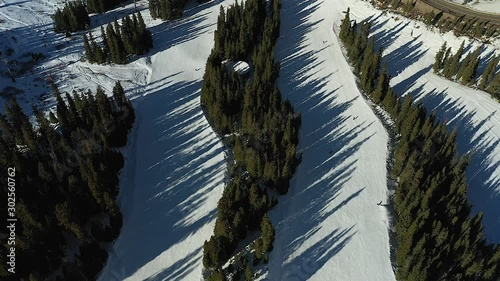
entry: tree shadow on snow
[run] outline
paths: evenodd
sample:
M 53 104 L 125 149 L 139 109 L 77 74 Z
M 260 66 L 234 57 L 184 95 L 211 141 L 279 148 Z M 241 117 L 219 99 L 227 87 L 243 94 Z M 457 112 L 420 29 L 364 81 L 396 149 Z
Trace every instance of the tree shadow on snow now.
M 296 111 L 302 113 L 302 125 L 300 133 L 300 146 L 303 150 L 302 161 L 295 176 L 290 180 L 291 186 L 288 194 L 280 198 L 280 202 L 271 214 L 276 227 L 276 239 L 281 241 L 276 246 L 281 248 L 271 252 L 270 261 L 272 268 L 284 271 L 282 275 L 271 269 L 269 280 L 305 280 L 312 276 L 348 244 L 351 238 L 356 234 L 355 225 L 344 229 L 321 229 L 322 223 L 358 197 L 366 187 L 361 187 L 350 194 L 346 194 L 345 188 L 356 169 L 357 160 L 350 158 L 373 134 L 360 139 L 360 134 L 372 125 L 362 122 L 354 127 L 345 123 L 352 117 L 345 113 L 358 98 L 340 102 L 337 97 L 343 86 L 331 90 L 327 84 L 335 78 L 335 72 L 323 75 L 319 78 L 309 72 L 313 68 L 321 69 L 323 62 L 318 53 L 328 50 L 328 46 L 311 51 L 307 49 L 308 45 L 307 33 L 317 28 L 322 21 L 309 22 L 310 14 L 320 8 L 322 3 L 312 0 L 282 2 L 281 37 L 276 44 L 277 56 L 281 66 L 278 84 L 284 98 L 290 100 Z M 327 232 L 318 242 L 311 245 L 301 255 L 292 257 L 294 252 L 319 231 L 323 235 Z M 278 217 L 279 210 L 286 210 L 287 217 Z M 298 197 L 302 203 L 291 206 Z M 301 178 L 297 175 L 300 170 Z
M 188 41 L 192 40 L 205 33 L 211 27 L 216 25 L 214 24 L 202 24 L 211 12 L 199 13 L 206 9 L 219 4 L 219 1 L 211 1 L 201 4 L 192 4 L 185 12 L 182 18 L 180 19 L 169 21 L 165 21 L 157 25 L 150 28 L 153 37 L 154 45 L 152 52 L 148 55 L 152 56 L 158 52 Z

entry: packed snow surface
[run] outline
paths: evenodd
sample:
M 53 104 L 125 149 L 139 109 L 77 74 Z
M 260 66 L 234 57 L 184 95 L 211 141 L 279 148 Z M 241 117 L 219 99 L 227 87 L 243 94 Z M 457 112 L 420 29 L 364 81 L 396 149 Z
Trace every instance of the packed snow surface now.
M 202 280 L 202 243 L 209 238 L 213 232 L 217 204 L 224 186 L 225 163 L 223 146 L 205 118 L 199 104 L 199 98 L 204 65 L 213 44 L 213 33 L 219 9 L 213 2 L 198 6 L 190 6 L 182 19 L 174 22 L 149 21 L 156 46 L 151 59 L 151 76 L 136 102 L 138 117 L 127 151 L 128 161 L 122 179 L 122 208 L 125 216 L 124 225 L 120 235 L 111 248 L 109 261 L 99 280 L 106 281 L 118 275 L 117 280 Z
M 249 72 L 250 68 L 249 64 L 243 61 L 239 61 L 235 63 L 233 67 L 234 71 L 241 75 L 247 74 Z
M 462 42 L 465 42 L 465 50 L 470 53 L 482 44 L 462 36 L 458 38 L 451 33 L 441 34 L 434 30 L 429 30 L 422 23 L 413 21 L 389 14 L 374 11 L 368 3 L 360 1 L 350 7 L 356 20 L 368 20 L 372 22 L 372 34 L 376 37 L 375 46 L 384 48 L 384 58 L 388 65 L 389 72 L 392 77 L 391 84 L 400 96 L 411 95 L 416 100 L 421 102 L 429 112 L 434 111 L 441 122 L 445 122 L 450 130 L 457 129 L 457 136 L 458 152 L 462 155 L 472 152 L 472 158 L 467 169 L 468 197 L 472 205 L 473 214 L 480 212 L 484 213 L 483 221 L 486 239 L 500 244 L 500 103 L 485 92 L 473 89 L 448 80 L 433 73 L 432 66 L 435 60 L 435 55 L 445 41 L 455 53 Z M 481 56 L 483 60 L 479 67 L 481 73 L 486 65 L 485 61 L 495 55 L 500 54 L 500 40 L 496 39 L 491 45 L 483 45 L 483 50 Z

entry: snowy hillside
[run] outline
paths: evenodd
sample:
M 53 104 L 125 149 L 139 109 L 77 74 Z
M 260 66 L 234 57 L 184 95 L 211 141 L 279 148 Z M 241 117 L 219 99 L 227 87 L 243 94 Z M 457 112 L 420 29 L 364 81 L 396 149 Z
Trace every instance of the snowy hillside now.
M 387 193 L 386 168 L 388 136 L 382 125 L 358 91 L 352 72 L 343 55 L 338 41 L 332 30 L 332 23 L 338 23 L 342 15 L 338 2 L 306 1 L 284 1 L 282 9 L 282 35 L 277 44 L 277 55 L 281 62 L 281 72 L 279 83 L 282 92 L 302 114 L 303 123 L 299 143 L 303 152 L 303 158 L 291 183 L 291 189 L 272 212 L 277 228 L 275 247 L 270 256 L 271 269 L 268 280 L 329 280 L 333 277 L 339 280 L 395 280 L 389 257 L 388 214 L 385 207 L 376 205 L 381 201 L 386 204 Z
M 360 94 L 332 27 L 339 25 L 346 9 L 350 6 L 352 19 L 372 21 L 377 46 L 382 46 L 392 79 L 391 84 L 399 95 L 412 94 L 430 110 L 435 110 L 439 119 L 458 129 L 458 147 L 461 153 L 475 151 L 468 169 L 469 195 L 474 211 L 484 211 L 485 232 L 488 239 L 500 244 L 500 104 L 485 93 L 465 87 L 437 76 L 431 72 L 434 55 L 445 40 L 455 51 L 464 39 L 469 52 L 480 43 L 429 30 L 423 24 L 377 11 L 365 0 L 282 0 L 281 35 L 276 47 L 276 55 L 282 66 L 278 83 L 282 93 L 303 116 L 299 143 L 304 157 L 291 183 L 289 194 L 282 196 L 271 214 L 276 230 L 276 240 L 269 262 L 270 271 L 261 278 L 269 280 L 395 280 L 390 261 L 389 215 L 384 205 L 387 198 L 387 173 L 386 169 L 388 136 L 380 121 Z M 226 166 L 224 148 L 203 115 L 199 99 L 204 66 L 213 44 L 213 36 L 220 7 L 232 4 L 233 0 L 213 0 L 201 5 L 191 0 L 182 19 L 169 22 L 151 19 L 146 0 L 136 2 L 154 39 L 154 49 L 146 55 L 134 58 L 128 65 L 93 65 L 83 61 L 82 32 L 69 38 L 53 32 L 49 15 L 65 3 L 59 0 L 0 0 L 0 48 L 4 59 L 24 61 L 26 52 L 41 53 L 45 56 L 32 71 L 25 72 L 13 82 L 7 77 L 0 77 L 0 91 L 11 85 L 25 92 L 18 95 L 26 112 L 31 112 L 31 102 L 39 100 L 46 110 L 55 105 L 47 85 L 47 76 L 57 83 L 62 91 L 93 89 L 99 85 L 109 93 L 116 80 L 120 80 L 135 108 L 137 117 L 127 145 L 123 150 L 126 161 L 121 177 L 120 206 L 124 216 L 124 224 L 119 237 L 109 248 L 109 258 L 99 280 L 202 280 L 202 244 L 213 232 L 217 203 L 223 190 Z M 100 36 L 99 27 L 134 11 L 134 4 L 130 3 L 102 15 L 91 15 L 93 35 Z M 484 50 L 485 57 L 500 53 L 499 40 Z M 5 63 L 0 61 L 0 72 L 7 72 Z M 10 47 L 14 53 L 7 57 L 5 52 Z
M 21 56 L 23 51 L 42 52 L 46 57 L 33 71 L 13 83 L 7 78 L 2 78 L 1 85 L 11 85 L 21 88 L 26 92 L 18 97 L 28 100 L 43 93 L 50 93 L 50 87 L 46 87 L 45 77 L 50 75 L 62 91 L 93 89 L 99 85 L 109 93 L 116 80 L 120 80 L 135 108 L 137 118 L 124 151 L 126 162 L 121 178 L 120 204 L 124 217 L 124 224 L 119 237 L 109 248 L 109 258 L 100 280 L 200 280 L 202 266 L 201 259 L 203 242 L 212 235 L 217 203 L 222 191 L 225 168 L 223 147 L 207 122 L 199 106 L 199 94 L 203 67 L 213 44 L 212 36 L 219 9 L 216 1 L 201 5 L 191 3 L 183 19 L 173 22 L 165 22 L 151 19 L 147 8 L 147 1 L 139 1 L 138 6 L 153 35 L 156 47 L 145 56 L 137 58 L 127 65 L 93 65 L 79 60 L 83 57 L 82 35 L 75 35 L 70 39 L 52 32 L 52 21 L 46 16 L 33 16 L 38 10 L 47 15 L 53 13 L 56 2 L 44 1 L 5 1 L 0 7 L 0 15 L 4 18 L 20 18 L 26 21 L 7 21 L 1 24 L 1 32 L 24 40 L 10 41 L 1 40 L 2 45 L 14 48 L 13 57 Z M 94 35 L 100 35 L 98 24 L 107 24 L 115 17 L 119 18 L 134 11 L 132 3 L 101 15 L 93 15 L 91 19 Z M 51 95 L 47 96 L 46 109 L 54 105 Z M 24 106 L 25 112 L 31 112 L 31 105 L 27 101 Z
M 500 14 L 500 1 L 498 0 L 475 0 L 469 1 L 468 0 L 466 4 L 463 3 L 466 1 L 458 0 L 448 0 L 448 1 L 461 5 L 465 5 L 473 9 L 479 10 L 480 11 L 484 11 L 489 13 L 493 13 Z
M 129 157 L 123 179 L 122 206 L 125 218 L 121 234 L 111 249 L 110 258 L 100 280 L 184 280 L 200 280 L 202 275 L 202 246 L 204 241 L 209 238 L 213 231 L 217 203 L 222 191 L 225 168 L 223 147 L 206 120 L 199 105 L 202 71 L 195 71 L 203 66 L 213 44 L 212 35 L 219 8 L 211 3 L 187 9 L 184 19 L 171 23 L 156 21 L 149 24 L 161 23 L 152 29 L 156 53 L 151 59 L 151 76 L 137 101 L 138 120 L 127 153 Z

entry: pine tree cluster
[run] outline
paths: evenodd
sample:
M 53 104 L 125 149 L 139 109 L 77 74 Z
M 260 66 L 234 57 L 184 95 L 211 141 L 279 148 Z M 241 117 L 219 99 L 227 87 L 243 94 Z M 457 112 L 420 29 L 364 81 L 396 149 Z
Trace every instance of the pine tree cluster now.
M 141 55 L 147 53 L 153 46 L 153 42 L 151 34 L 147 28 L 140 12 L 136 14 L 122 18 L 121 25 L 115 20 L 114 25 L 110 23 L 106 26 L 106 31 L 101 27 L 102 46 L 96 43 L 91 33 L 89 36 L 84 35 L 84 45 L 86 58 L 91 63 L 95 63 L 102 64 L 108 62 L 112 62 L 118 64 L 127 64 L 129 56 L 136 55 Z
M 456 149 L 456 132 L 449 133 L 444 125 L 437 122 L 434 114 L 427 116 L 426 110 L 420 105 L 414 103 L 410 94 L 401 102 L 388 84 L 389 78 L 383 69 L 377 80 L 375 90 L 371 92 L 369 87 L 360 82 L 360 87 L 369 95 L 372 100 L 386 109 L 395 121 L 395 126 L 400 138 L 394 156 L 395 160 L 391 173 L 393 177 L 399 179 L 394 200 L 395 206 L 397 244 L 396 253 L 397 270 L 396 274 L 397 280 L 418 280 L 422 281 L 433 280 L 470 280 L 493 281 L 500 279 L 500 248 L 496 245 L 489 244 L 484 240 L 481 221 L 482 215 L 470 216 L 471 207 L 467 199 L 467 187 L 465 170 L 469 159 L 465 157 L 458 157 Z M 354 43 L 359 36 L 366 37 L 356 42 L 370 41 L 364 27 L 350 22 L 349 9 L 342 23 L 340 37 L 348 51 L 351 63 L 356 63 L 357 59 L 351 58 L 352 54 L 371 52 L 380 57 L 380 51 L 354 50 L 360 47 Z
M 122 3 L 128 1 L 126 0 L 86 0 L 87 2 L 87 6 L 89 13 L 103 13 L 112 9 Z
M 84 3 L 80 1 L 67 2 L 62 10 L 58 8 L 55 13 L 52 17 L 54 21 L 54 28 L 55 32 L 60 33 L 66 33 L 75 32 L 80 30 L 84 30 L 88 28 L 90 24 L 90 19 L 86 9 Z
M 16 228 L 16 274 L 7 273 L 7 253 L 10 246 L 3 239 L 0 248 L 0 275 L 2 280 L 47 280 L 48 276 L 61 269 L 62 275 L 55 280 L 94 280 L 107 260 L 107 252 L 98 244 L 111 241 L 117 237 L 122 224 L 122 218 L 116 203 L 116 197 L 118 193 L 118 173 L 124 163 L 123 155 L 112 148 L 126 144 L 127 134 L 135 119 L 133 108 L 125 96 L 122 87 L 118 82 L 113 91 L 113 97 L 109 99 L 99 87 L 95 96 L 90 92 L 83 94 L 65 95 L 65 100 L 57 88 L 53 86 L 54 93 L 57 103 L 57 113 L 51 112 L 48 120 L 38 108 L 34 107 L 33 111 L 36 121 L 33 125 L 15 100 L 6 104 L 6 115 L 0 115 L 0 167 L 4 172 L 11 168 L 15 168 L 16 198 L 15 215 L 17 219 Z M 74 247 L 76 241 L 79 251 L 74 262 L 66 256 L 68 249 Z M 0 192 L 4 199 L 9 191 L 6 183 Z M 0 181 L 8 183 L 7 173 L 0 173 Z M 2 214 L 7 215 L 7 204 L 1 204 L 0 209 Z M 101 222 L 102 218 L 109 220 L 109 224 L 104 226 Z
M 483 90 L 490 93 L 496 98 L 500 100 L 500 74 L 497 73 L 497 69 L 500 61 L 500 55 L 494 56 L 487 61 L 487 64 L 482 74 L 478 75 L 477 70 L 481 60 L 480 55 L 482 50 L 480 46 L 473 52 L 469 52 L 462 60 L 464 49 L 464 41 L 454 55 L 451 51 L 451 48 L 447 48 L 446 41 L 436 54 L 433 69 L 435 73 L 442 75 L 449 79 L 453 79 L 460 82 L 465 85 L 472 85 L 479 81 L 478 87 Z M 480 75 L 482 79 L 477 79 Z
M 149 0 L 149 5 L 150 13 L 153 19 L 159 18 L 163 20 L 168 20 L 177 19 L 182 17 L 185 4 L 187 3 L 187 0 Z
M 218 212 L 214 234 L 204 245 L 204 266 L 213 270 L 213 274 L 219 276 L 219 270 L 235 249 L 239 240 L 245 238 L 248 231 L 254 230 L 261 226 L 262 234 L 259 255 L 271 250 L 274 237 L 274 230 L 270 224 L 263 222 L 267 211 L 272 207 L 273 203 L 268 197 L 267 192 L 263 187 L 275 188 L 279 193 L 286 193 L 293 173 L 300 160 L 297 156 L 298 133 L 301 122 L 300 114 L 296 115 L 289 101 L 282 101 L 280 92 L 274 83 L 279 75 L 279 66 L 274 57 L 274 45 L 279 35 L 280 19 L 280 0 L 272 0 L 269 4 L 269 12 L 266 12 L 266 0 L 249 0 L 242 4 L 236 3 L 227 12 L 221 7 L 217 28 L 214 34 L 215 45 L 208 59 L 202 87 L 201 102 L 214 129 L 221 135 L 229 134 L 234 152 L 234 163 L 231 169 L 231 178 L 218 204 Z M 227 67 L 224 62 L 228 60 L 248 60 L 252 66 L 251 77 L 238 74 Z

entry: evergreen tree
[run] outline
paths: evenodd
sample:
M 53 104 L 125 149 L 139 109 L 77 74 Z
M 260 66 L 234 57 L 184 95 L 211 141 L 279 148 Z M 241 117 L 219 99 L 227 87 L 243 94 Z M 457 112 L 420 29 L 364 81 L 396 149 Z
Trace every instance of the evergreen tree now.
M 345 41 L 347 38 L 351 30 L 350 13 L 350 9 L 349 7 L 345 13 L 346 14 L 344 18 L 340 27 L 340 30 L 339 35 L 341 39 L 341 40 Z
M 35 278 L 46 280 L 56 271 L 66 267 L 78 267 L 82 270 L 79 278 L 93 279 L 104 265 L 106 252 L 96 244 L 106 242 L 89 234 L 87 227 L 96 215 L 110 217 L 112 227 L 119 227 L 115 222 L 116 202 L 118 179 L 116 175 L 123 165 L 123 158 L 120 153 L 111 151 L 104 143 L 98 142 L 99 135 L 93 133 L 83 134 L 92 122 L 98 122 L 89 106 L 89 100 L 76 94 L 72 96 L 65 93 L 65 98 L 53 83 L 53 92 L 56 99 L 57 113 L 49 112 L 50 122 L 37 107 L 33 107 L 33 113 L 36 118 L 33 124 L 15 101 L 6 104 L 6 116 L 0 115 L 0 167 L 6 170 L 10 167 L 16 167 L 16 182 L 24 188 L 16 190 L 16 213 L 23 226 L 16 230 L 16 259 L 33 265 L 29 267 L 20 267 L 16 272 L 16 280 L 26 280 Z M 66 261 L 63 265 L 64 253 L 70 246 L 67 241 L 75 241 L 80 244 L 93 244 L 92 248 L 95 253 L 89 254 L 86 248 L 82 248 L 77 263 Z M 121 113 L 118 108 L 111 108 L 108 116 L 115 121 Z M 64 280 L 74 280 L 73 276 L 63 269 L 61 273 Z M 114 229 L 107 241 L 115 239 L 119 231 Z M 86 152 L 86 148 L 92 144 L 96 147 L 90 153 Z M 16 149 L 16 144 L 26 145 L 27 149 Z M 0 267 L 0 274 L 6 271 L 6 263 Z M 70 163 L 69 159 L 74 158 L 75 153 L 81 156 Z M 123 121 L 118 126 L 131 127 Z M 51 123 L 57 123 L 59 130 L 54 129 Z M 0 191 L 6 197 L 6 188 Z
M 379 103 L 383 101 L 388 91 L 389 87 L 390 78 L 387 73 L 387 67 L 385 64 L 380 75 L 378 78 L 377 86 L 373 94 L 372 95 L 373 100 L 375 103 Z
M 89 12 L 94 13 L 103 13 L 110 10 L 114 8 L 123 2 L 125 2 L 125 0 L 86 0 L 87 2 L 87 6 L 89 10 Z
M 109 50 L 108 41 L 104 28 L 104 26 L 101 26 L 100 31 L 101 29 L 101 35 L 103 47 L 102 46 L 102 51 L 105 57 L 107 58 L 109 54 Z M 105 60 L 107 60 L 106 58 Z
M 487 92 L 491 93 L 498 99 L 500 99 L 500 74 L 496 74 L 492 80 L 489 84 L 486 90 Z
M 253 281 L 254 279 L 254 274 L 253 269 L 250 263 L 247 263 L 245 269 L 245 281 Z
M 184 6 L 187 1 L 185 0 L 149 0 L 149 4 L 151 16 L 155 19 L 160 18 L 164 20 L 169 20 L 176 19 L 182 17 Z

